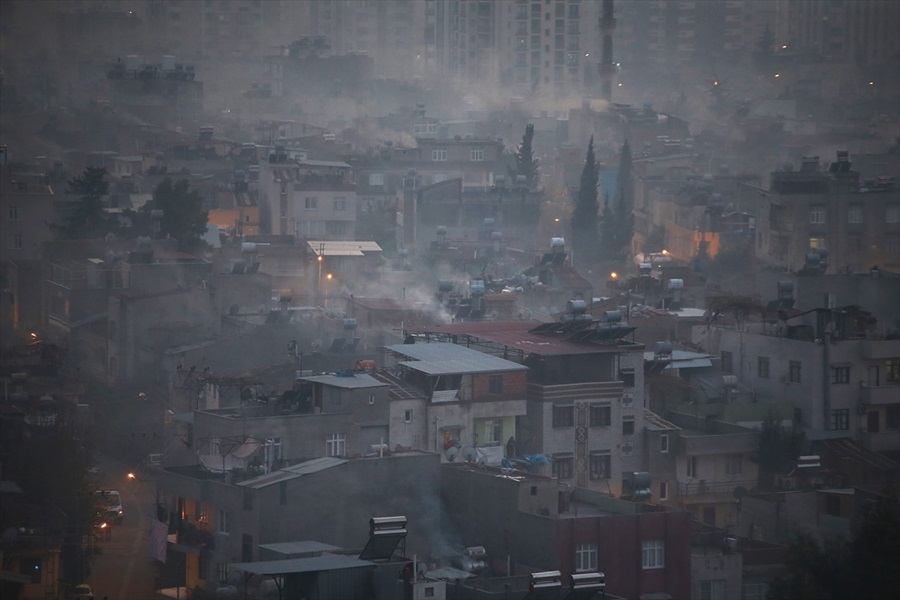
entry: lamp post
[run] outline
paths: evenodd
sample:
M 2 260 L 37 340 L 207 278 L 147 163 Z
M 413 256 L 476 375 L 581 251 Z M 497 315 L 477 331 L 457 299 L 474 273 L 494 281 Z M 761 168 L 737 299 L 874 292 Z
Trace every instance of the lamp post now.
M 324 303 L 326 310 L 328 307 L 328 282 L 329 282 L 333 279 L 333 275 L 329 272 L 326 276 L 325 285 L 325 290 L 324 288 L 325 294 Z

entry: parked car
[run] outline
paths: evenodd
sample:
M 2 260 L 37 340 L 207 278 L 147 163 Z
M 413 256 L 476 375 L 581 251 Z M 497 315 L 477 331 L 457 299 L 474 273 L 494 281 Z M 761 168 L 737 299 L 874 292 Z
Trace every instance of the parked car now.
M 124 513 L 120 493 L 116 490 L 101 490 L 96 493 L 99 495 L 102 506 L 101 518 L 110 524 L 121 524 L 124 518 Z
M 67 596 L 68 600 L 94 600 L 94 596 L 91 587 L 86 584 L 80 584 L 75 586 Z

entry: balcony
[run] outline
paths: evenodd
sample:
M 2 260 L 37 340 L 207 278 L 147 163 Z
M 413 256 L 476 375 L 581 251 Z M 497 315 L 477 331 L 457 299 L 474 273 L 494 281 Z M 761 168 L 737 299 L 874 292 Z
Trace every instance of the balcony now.
M 893 405 L 900 404 L 900 385 L 896 384 L 882 385 L 871 385 L 861 382 L 860 387 L 860 400 L 863 405 Z
M 684 501 L 704 501 L 709 502 L 722 501 L 726 501 L 734 499 L 734 492 L 738 487 L 742 487 L 746 490 L 754 489 L 757 485 L 756 479 L 740 479 L 729 481 L 713 481 L 699 480 L 688 483 L 677 483 L 679 497 Z
M 868 360 L 881 360 L 895 358 L 900 358 L 900 339 L 892 339 L 880 338 L 876 335 L 872 334 L 866 339 L 860 341 L 860 352 L 863 359 Z
M 175 538 L 174 543 L 178 549 L 192 553 L 196 553 L 202 550 L 213 550 L 215 546 L 215 537 L 210 528 L 203 526 L 199 526 L 192 523 L 182 522 L 174 536 Z

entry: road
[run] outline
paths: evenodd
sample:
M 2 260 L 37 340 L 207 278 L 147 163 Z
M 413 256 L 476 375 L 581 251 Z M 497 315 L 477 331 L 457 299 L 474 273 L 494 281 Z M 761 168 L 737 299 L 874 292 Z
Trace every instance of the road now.
M 149 554 L 149 523 L 155 512 L 156 497 L 152 482 L 128 479 L 128 473 L 134 468 L 109 457 L 99 456 L 98 461 L 102 474 L 102 488 L 119 490 L 122 500 L 124 515 L 123 524 L 113 526 L 109 539 L 100 538 L 95 543 L 98 551 L 94 558 L 92 574 L 87 582 L 93 589 L 95 600 L 155 600 L 155 593 L 158 564 Z

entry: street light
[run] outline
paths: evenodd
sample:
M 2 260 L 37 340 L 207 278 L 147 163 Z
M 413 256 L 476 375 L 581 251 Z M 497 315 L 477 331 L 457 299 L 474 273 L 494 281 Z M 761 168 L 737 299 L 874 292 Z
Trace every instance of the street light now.
M 324 292 L 325 290 L 325 300 L 324 304 L 326 309 L 328 308 L 328 282 L 332 280 L 333 276 L 330 272 L 326 276 L 325 287 Z

